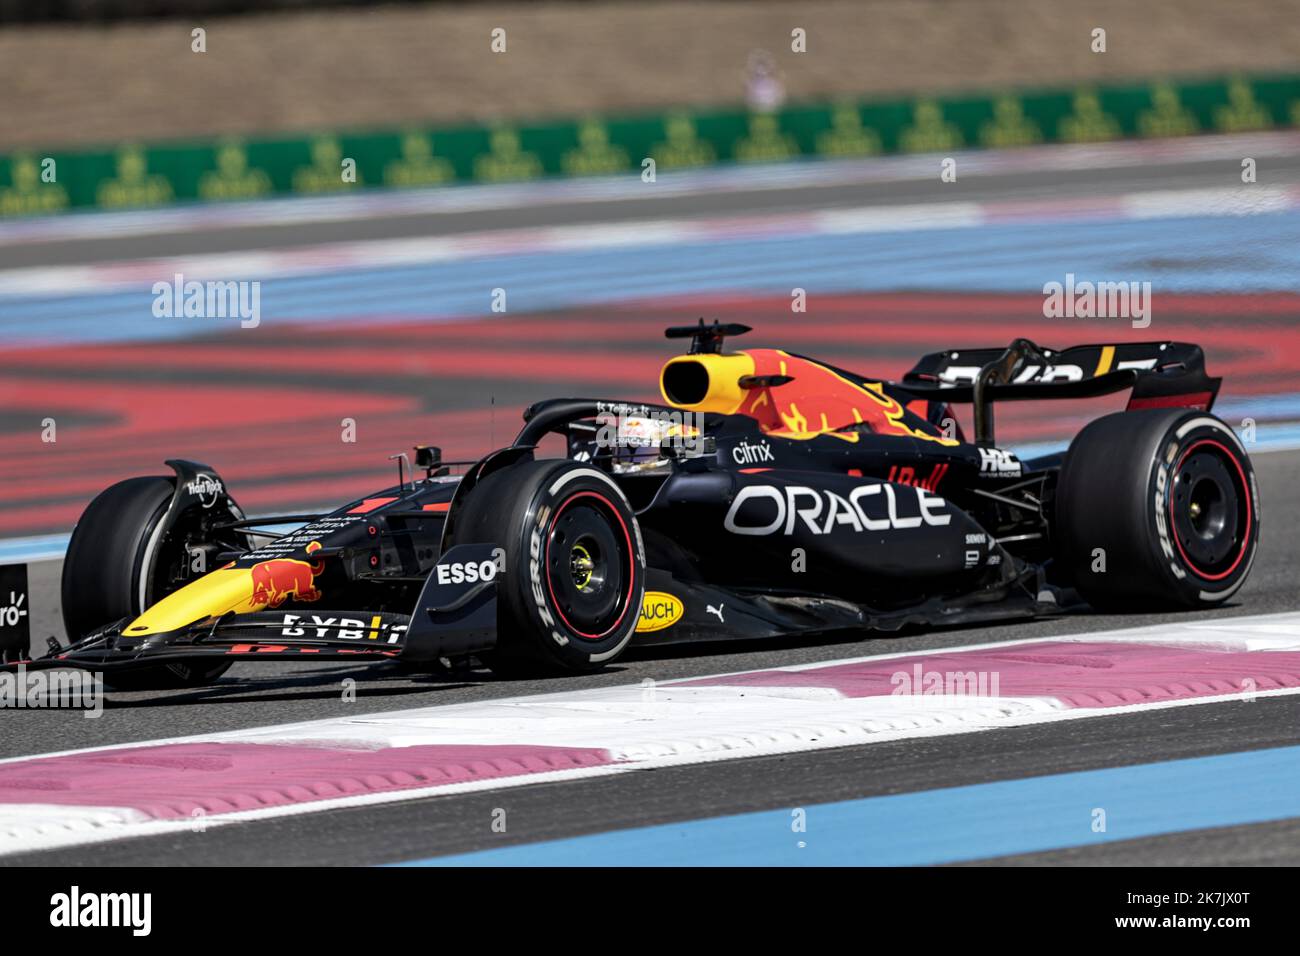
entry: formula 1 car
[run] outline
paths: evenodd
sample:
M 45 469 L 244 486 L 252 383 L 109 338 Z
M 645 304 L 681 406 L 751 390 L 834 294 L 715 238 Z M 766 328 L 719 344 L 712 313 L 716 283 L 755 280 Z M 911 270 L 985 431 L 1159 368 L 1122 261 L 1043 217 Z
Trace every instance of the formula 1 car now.
M 1209 413 L 1221 380 L 1207 376 L 1200 347 L 1174 342 L 1086 345 L 1053 352 L 1020 338 L 1005 349 L 950 350 L 925 356 L 900 382 L 880 381 L 778 349 L 723 350 L 724 340 L 749 328 L 700 322 L 666 331 L 691 345 L 661 368 L 662 404 L 565 398 L 533 404 L 514 443 L 473 462 L 444 462 L 437 448 L 418 445 L 413 469 L 399 463 L 399 484 L 356 499 L 327 514 L 246 517 L 212 468 L 184 460 L 168 461 L 176 475 L 120 481 L 92 500 L 72 535 L 63 570 L 62 595 L 70 647 L 51 638 L 50 654 L 24 666 L 94 668 L 117 688 L 206 685 L 238 660 L 393 659 L 436 672 L 476 658 L 498 672 L 594 670 L 615 660 L 631 642 L 713 641 L 1029 617 L 1079 609 L 1202 607 L 1224 602 L 1241 588 L 1256 554 L 1261 511 L 1252 465 L 1232 429 Z M 1023 460 L 994 443 L 995 402 L 1096 396 L 1130 389 L 1128 410 L 1098 418 L 1081 430 L 1064 453 Z M 539 458 L 538 443 L 551 433 L 564 436 L 566 457 Z M 971 404 L 974 434 L 967 440 L 951 406 Z

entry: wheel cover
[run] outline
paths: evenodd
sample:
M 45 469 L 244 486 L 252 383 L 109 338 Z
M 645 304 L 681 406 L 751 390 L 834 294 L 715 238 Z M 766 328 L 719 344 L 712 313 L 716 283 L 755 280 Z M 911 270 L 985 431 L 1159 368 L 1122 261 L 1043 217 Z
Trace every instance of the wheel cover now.
M 583 491 L 573 494 L 558 506 L 547 529 L 545 551 L 546 576 L 551 605 L 571 632 L 586 640 L 600 640 L 617 631 L 626 618 L 634 585 L 635 568 L 630 531 L 622 515 L 608 498 L 596 492 Z
M 1200 578 L 1216 582 L 1228 577 L 1239 567 L 1250 546 L 1253 524 L 1250 486 L 1239 460 L 1227 446 L 1212 438 L 1194 442 L 1184 450 L 1173 470 L 1173 485 L 1169 500 L 1169 519 L 1174 539 L 1183 563 Z

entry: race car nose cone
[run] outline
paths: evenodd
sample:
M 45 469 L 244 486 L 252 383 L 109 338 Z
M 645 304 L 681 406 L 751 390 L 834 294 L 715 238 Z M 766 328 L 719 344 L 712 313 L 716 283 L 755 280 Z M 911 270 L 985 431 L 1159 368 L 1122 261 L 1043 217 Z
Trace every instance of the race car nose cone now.
M 216 570 L 168 595 L 153 605 L 128 625 L 122 633 L 129 636 L 142 636 L 173 631 L 210 617 L 219 616 L 229 611 L 248 609 L 253 590 L 253 580 L 249 569 L 224 568 Z

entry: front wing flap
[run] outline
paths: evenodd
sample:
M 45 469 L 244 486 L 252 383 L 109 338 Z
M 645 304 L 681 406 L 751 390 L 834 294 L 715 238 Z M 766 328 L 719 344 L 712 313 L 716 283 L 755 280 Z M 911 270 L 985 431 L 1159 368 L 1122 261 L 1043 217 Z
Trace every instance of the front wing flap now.
M 92 633 L 68 647 L 53 647 L 46 656 L 29 660 L 14 660 L 0 668 L 7 671 L 70 667 L 94 670 L 124 670 L 148 665 L 200 659 L 293 657 L 317 659 L 392 658 L 400 654 L 409 622 L 408 616 L 389 612 L 349 612 L 311 609 L 256 612 L 193 625 L 182 630 L 142 637 L 130 637 L 120 634 L 129 617 Z

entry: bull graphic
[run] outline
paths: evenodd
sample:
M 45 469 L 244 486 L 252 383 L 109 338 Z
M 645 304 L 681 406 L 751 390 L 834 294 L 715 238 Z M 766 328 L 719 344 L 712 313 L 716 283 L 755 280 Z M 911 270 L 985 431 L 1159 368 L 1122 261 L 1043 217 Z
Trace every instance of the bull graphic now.
M 318 600 L 322 594 L 314 585 L 314 577 L 323 572 L 325 563 L 323 559 L 312 563 L 294 559 L 271 559 L 252 566 L 253 592 L 250 603 L 255 606 L 277 608 L 291 597 L 299 601 L 309 602 Z M 307 548 L 308 554 L 322 547 L 318 542 L 312 542 Z

